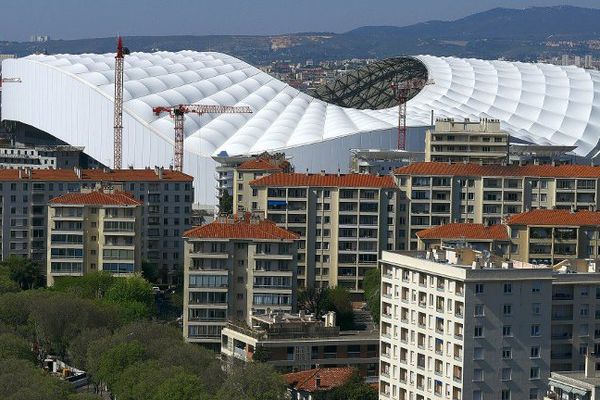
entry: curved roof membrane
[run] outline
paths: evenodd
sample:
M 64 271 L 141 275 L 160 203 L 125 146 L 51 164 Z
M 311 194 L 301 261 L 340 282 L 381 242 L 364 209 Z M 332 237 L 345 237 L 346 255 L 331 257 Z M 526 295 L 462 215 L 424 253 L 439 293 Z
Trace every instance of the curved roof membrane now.
M 339 82 L 317 91 L 318 99 L 295 89 L 243 61 L 225 54 L 210 52 L 181 51 L 176 52 L 134 53 L 126 56 L 124 77 L 123 160 L 126 166 L 169 165 L 173 156 L 173 122 L 167 115 L 155 116 L 151 107 L 189 103 L 250 106 L 253 114 L 185 115 L 185 172 L 192 174 L 204 190 L 212 185 L 215 164 L 211 157 L 225 152 L 230 155 L 256 154 L 265 151 L 282 151 L 293 154 L 295 164 L 305 168 L 346 168 L 350 148 L 391 148 L 397 142 L 393 137 L 398 119 L 398 111 L 388 93 L 390 79 L 426 76 L 430 83 L 410 99 L 407 106 L 408 128 L 430 126 L 432 110 L 435 116 L 458 119 L 488 117 L 500 119 L 503 128 L 518 140 L 539 144 L 577 146 L 576 153 L 581 156 L 594 155 L 600 134 L 600 73 L 579 68 L 514 62 L 426 56 L 403 57 L 375 62 L 364 70 L 342 77 Z M 85 153 L 107 165 L 112 165 L 113 147 L 113 100 L 114 54 L 32 55 L 24 58 L 3 61 L 4 77 L 20 77 L 20 83 L 3 85 L 2 118 L 22 122 L 42 130 L 69 144 L 85 146 Z
M 180 51 L 180 52 L 133 53 L 126 57 L 124 83 L 124 110 L 151 132 L 167 138 L 172 138 L 173 123 L 167 115 L 157 116 L 152 113 L 153 106 L 195 103 L 250 106 L 255 113 L 247 115 L 187 115 L 185 123 L 186 151 L 207 157 L 225 151 L 229 154 L 249 154 L 312 143 L 345 135 L 393 128 L 397 123 L 397 111 L 395 107 L 380 109 L 393 104 L 388 82 L 400 78 L 428 76 L 430 84 L 408 102 L 408 126 L 430 125 L 432 109 L 436 117 L 467 118 L 491 117 L 500 119 L 505 129 L 518 139 L 539 144 L 578 145 L 577 154 L 585 155 L 595 147 L 598 141 L 600 124 L 600 76 L 598 72 L 569 67 L 513 62 L 426 56 L 396 58 L 377 62 L 361 71 L 344 76 L 332 85 L 319 89 L 315 95 L 340 105 L 333 104 L 314 98 L 291 87 L 243 61 L 224 54 L 209 52 Z M 110 54 L 83 54 L 79 55 L 34 55 L 4 63 L 7 67 L 33 63 L 62 72 L 64 80 L 70 78 L 84 83 L 91 93 L 113 100 L 114 56 Z M 37 96 L 42 91 L 61 99 L 56 82 L 47 81 L 44 85 L 32 89 L 31 96 Z M 17 116 L 5 114 L 5 118 L 18 120 Z M 8 93 L 15 85 L 4 88 Z

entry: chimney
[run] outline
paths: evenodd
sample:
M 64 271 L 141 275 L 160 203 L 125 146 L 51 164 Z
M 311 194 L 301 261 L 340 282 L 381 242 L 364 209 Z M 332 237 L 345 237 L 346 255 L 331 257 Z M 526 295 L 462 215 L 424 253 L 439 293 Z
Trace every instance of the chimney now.
M 319 388 L 320 390 L 321 384 L 321 379 L 319 374 L 317 374 L 315 378 L 316 386 L 317 391 Z
M 593 378 L 596 376 L 595 367 L 596 369 L 595 363 L 596 359 L 595 358 L 595 354 L 588 351 L 586 354 L 585 359 L 585 368 L 584 372 L 585 378 Z
M 74 167 L 74 171 L 78 179 L 81 179 L 81 169 L 78 167 Z
M 325 176 L 325 170 L 321 170 L 320 172 L 321 176 Z

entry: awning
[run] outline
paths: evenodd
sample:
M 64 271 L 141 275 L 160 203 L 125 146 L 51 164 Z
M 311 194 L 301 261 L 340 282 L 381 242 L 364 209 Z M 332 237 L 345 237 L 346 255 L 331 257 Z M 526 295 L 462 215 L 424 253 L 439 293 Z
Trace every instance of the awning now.
M 286 201 L 276 200 L 268 200 L 267 204 L 269 205 L 267 206 L 286 206 L 287 204 L 287 202 Z

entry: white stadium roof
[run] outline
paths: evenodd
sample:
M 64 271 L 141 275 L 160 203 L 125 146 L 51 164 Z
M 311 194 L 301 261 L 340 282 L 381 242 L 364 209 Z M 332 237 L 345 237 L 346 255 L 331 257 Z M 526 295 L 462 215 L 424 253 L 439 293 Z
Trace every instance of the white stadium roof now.
M 375 110 L 358 110 L 325 103 L 293 88 L 239 59 L 221 53 L 182 51 L 178 52 L 134 53 L 125 57 L 123 163 L 142 167 L 148 165 L 169 165 L 172 159 L 173 123 L 167 115 L 155 116 L 152 111 L 153 106 L 189 103 L 232 105 L 246 105 L 252 108 L 253 114 L 187 115 L 185 119 L 185 171 L 197 177 L 196 186 L 203 192 L 197 200 L 204 203 L 214 202 L 213 188 L 214 161 L 209 157 L 225 152 L 231 156 L 281 150 L 293 153 L 296 167 L 325 168 L 346 168 L 350 148 L 392 148 L 396 142 L 393 133 L 397 123 L 397 109 Z M 505 130 L 521 141 L 550 145 L 577 145 L 576 153 L 584 157 L 594 150 L 600 135 L 600 73 L 572 67 L 445 57 L 416 56 L 426 67 L 431 83 L 408 102 L 408 126 L 413 127 L 429 126 L 432 109 L 436 117 L 467 118 L 476 119 L 483 116 L 500 119 Z M 4 77 L 20 77 L 21 83 L 4 84 L 2 103 L 3 118 L 22 122 L 42 130 L 70 144 L 85 146 L 87 154 L 105 164 L 112 165 L 114 54 L 83 54 L 79 55 L 35 55 L 3 62 Z

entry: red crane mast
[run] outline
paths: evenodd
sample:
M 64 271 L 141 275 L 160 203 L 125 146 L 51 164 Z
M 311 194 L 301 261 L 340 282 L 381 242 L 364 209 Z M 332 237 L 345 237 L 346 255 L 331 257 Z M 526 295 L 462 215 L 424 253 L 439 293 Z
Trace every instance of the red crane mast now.
M 398 103 L 399 110 L 398 115 L 398 128 L 397 149 L 402 150 L 406 149 L 407 130 L 406 121 L 407 114 L 406 107 L 411 91 L 419 90 L 430 83 L 418 78 L 414 78 L 403 82 L 396 82 L 391 85 L 395 97 Z
M 122 132 L 123 128 L 122 124 L 123 104 L 123 86 L 124 64 L 124 53 L 122 39 L 119 35 L 118 39 L 117 52 L 115 58 L 115 68 L 114 91 L 114 158 L 113 156 L 114 169 L 122 169 Z
M 174 121 L 174 158 L 173 162 L 175 171 L 183 171 L 184 136 L 184 118 L 185 114 L 190 113 L 201 115 L 211 113 L 217 114 L 230 113 L 252 113 L 251 108 L 246 106 L 233 106 L 211 105 L 185 104 L 181 104 L 176 106 L 160 106 L 152 108 L 155 115 L 159 115 L 164 112 L 168 113 Z

